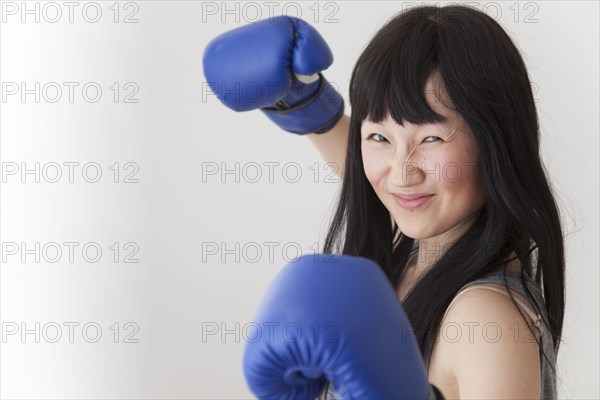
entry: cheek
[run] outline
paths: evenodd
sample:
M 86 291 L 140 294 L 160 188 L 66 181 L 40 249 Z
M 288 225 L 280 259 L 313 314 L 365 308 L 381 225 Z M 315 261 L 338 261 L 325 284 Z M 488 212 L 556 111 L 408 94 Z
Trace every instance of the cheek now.
M 439 162 L 440 185 L 451 190 L 457 190 L 469 192 L 477 191 L 480 183 L 478 172 L 478 168 L 476 155 L 465 151 L 457 151 L 459 152 L 450 153 L 443 155 Z
M 381 153 L 383 152 L 370 150 L 368 148 L 362 147 L 362 158 L 364 171 L 367 178 L 373 185 L 383 177 L 385 173 L 385 155 Z

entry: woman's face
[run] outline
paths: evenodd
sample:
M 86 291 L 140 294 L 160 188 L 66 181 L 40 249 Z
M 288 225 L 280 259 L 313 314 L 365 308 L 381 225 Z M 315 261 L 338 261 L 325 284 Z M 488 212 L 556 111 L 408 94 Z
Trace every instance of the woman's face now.
M 365 119 L 361 127 L 361 149 L 365 173 L 380 200 L 389 211 L 402 233 L 417 240 L 439 237 L 446 239 L 465 230 L 486 201 L 477 161 L 477 148 L 474 136 L 461 116 L 455 111 L 445 107 L 436 97 L 434 81 L 430 78 L 426 85 L 426 96 L 428 103 L 433 110 L 447 118 L 445 122 L 415 126 L 407 123 L 402 127 L 394 122 L 389 114 L 380 125 Z M 403 207 L 394 194 L 408 195 L 415 194 L 433 194 L 431 198 L 417 208 Z M 435 241 L 444 244 L 446 240 Z M 438 95 L 443 95 L 438 89 Z

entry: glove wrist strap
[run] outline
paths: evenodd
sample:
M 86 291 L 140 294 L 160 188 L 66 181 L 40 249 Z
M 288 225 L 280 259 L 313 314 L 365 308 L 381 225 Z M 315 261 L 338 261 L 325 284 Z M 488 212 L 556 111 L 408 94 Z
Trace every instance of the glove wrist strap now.
M 301 135 L 311 133 L 324 133 L 332 129 L 333 127 L 343 115 L 345 106 L 343 98 L 331 84 L 319 72 L 320 82 L 319 87 L 312 97 L 301 103 L 290 107 L 280 101 L 275 107 L 264 107 L 259 109 L 272 121 L 285 131 Z

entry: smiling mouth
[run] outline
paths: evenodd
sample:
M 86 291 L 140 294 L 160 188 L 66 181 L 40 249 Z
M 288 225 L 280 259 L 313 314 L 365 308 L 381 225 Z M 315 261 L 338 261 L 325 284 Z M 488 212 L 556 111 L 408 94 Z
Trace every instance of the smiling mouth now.
M 412 199 L 406 199 L 402 197 L 397 195 L 393 195 L 395 202 L 401 207 L 412 211 L 416 209 L 429 203 L 430 201 L 435 195 L 425 195 L 420 197 L 416 197 Z

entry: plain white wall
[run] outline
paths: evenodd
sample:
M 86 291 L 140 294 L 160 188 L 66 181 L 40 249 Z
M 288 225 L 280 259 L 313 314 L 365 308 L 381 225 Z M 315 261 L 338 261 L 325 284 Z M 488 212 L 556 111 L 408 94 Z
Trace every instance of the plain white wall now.
M 269 16 L 269 10 L 303 18 L 317 28 L 333 50 L 335 62 L 324 74 L 344 95 L 349 115 L 348 82 L 355 61 L 374 32 L 408 3 L 359 1 L 315 2 L 196 2 L 190 1 L 78 2 L 69 21 L 69 7 L 62 3 L 27 2 L 32 14 L 25 13 L 21 2 L 3 1 L 0 34 L 0 78 L 2 85 L 0 158 L 2 162 L 1 218 L 2 264 L 0 285 L 2 330 L 0 376 L 2 398 L 24 399 L 37 398 L 250 398 L 241 369 L 244 327 L 251 321 L 265 289 L 280 268 L 295 256 L 320 250 L 340 185 L 307 138 L 281 131 L 259 111 L 237 114 L 223 106 L 205 85 L 201 61 L 205 44 L 219 33 Z M 567 306 L 559 365 L 561 398 L 599 398 L 598 197 L 598 3 L 584 1 L 522 2 L 470 2 L 496 19 L 504 26 L 522 51 L 535 86 L 542 128 L 542 153 L 563 214 L 567 251 Z M 24 168 L 34 170 L 39 162 L 40 183 L 35 182 L 35 173 L 20 175 Z M 97 102 L 90 102 L 98 86 L 103 91 Z M 63 177 L 52 184 L 58 165 Z M 90 182 L 98 169 L 102 174 L 97 183 Z M 67 242 L 75 242 L 72 261 Z M 69 101 L 69 84 L 74 86 L 73 101 Z M 71 183 L 68 165 L 75 165 Z M 59 87 L 63 97 L 53 103 Z M 22 101 L 22 89 L 32 90 Z M 88 84 L 87 99 L 81 91 Z M 95 261 L 97 248 L 103 255 Z

